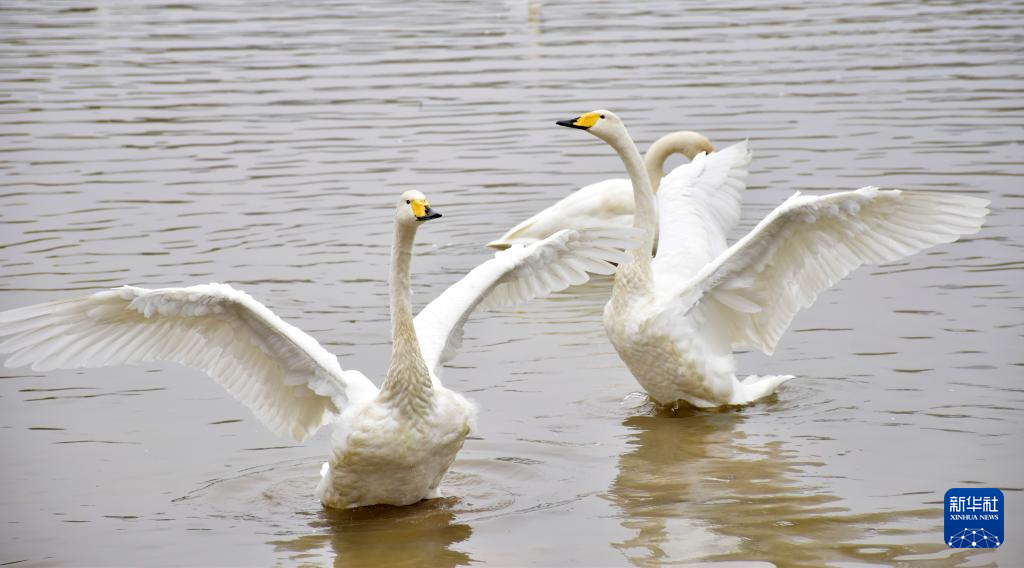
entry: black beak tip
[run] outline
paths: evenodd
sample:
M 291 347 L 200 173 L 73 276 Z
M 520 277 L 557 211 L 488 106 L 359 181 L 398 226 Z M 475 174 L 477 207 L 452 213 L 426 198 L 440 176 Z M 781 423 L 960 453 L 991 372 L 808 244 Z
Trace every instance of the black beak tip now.
M 560 121 L 555 122 L 557 125 L 572 128 L 586 130 L 590 128 L 586 126 L 581 126 L 575 123 L 580 119 L 578 117 L 573 119 Z
M 416 218 L 418 222 L 436 219 L 442 217 L 442 214 L 432 209 L 426 209 L 424 216 Z

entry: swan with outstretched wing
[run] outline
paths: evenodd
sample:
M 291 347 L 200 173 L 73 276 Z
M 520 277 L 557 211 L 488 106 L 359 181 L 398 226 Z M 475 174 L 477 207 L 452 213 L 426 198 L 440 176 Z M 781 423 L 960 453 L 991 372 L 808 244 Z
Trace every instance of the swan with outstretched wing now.
M 378 504 L 406 505 L 437 496 L 439 483 L 460 449 L 473 423 L 476 408 L 461 395 L 442 386 L 439 369 L 460 343 L 465 320 L 478 308 L 525 301 L 587 281 L 590 273 L 612 274 L 616 263 L 625 260 L 622 250 L 635 245 L 633 229 L 564 230 L 536 243 L 500 251 L 447 290 L 412 318 L 410 275 L 414 236 L 421 223 L 439 217 L 419 191 L 406 191 L 396 205 L 390 286 L 393 345 L 389 370 L 379 390 L 363 373 L 345 368 L 312 337 L 289 324 L 247 294 L 222 283 L 178 288 L 150 289 L 127 286 L 0 313 L 0 353 L 8 353 L 7 367 L 30 365 L 38 371 L 171 361 L 204 371 L 247 407 L 274 433 L 302 441 L 326 424 L 334 425 L 330 457 L 323 467 L 317 493 L 324 506 L 341 508 Z
M 770 355 L 798 310 L 810 306 L 819 294 L 861 265 L 891 262 L 938 244 L 951 242 L 979 231 L 988 212 L 986 200 L 950 194 L 864 188 L 821 196 L 793 195 L 761 221 L 750 233 L 728 248 L 725 235 L 738 223 L 750 154 L 743 142 L 719 152 L 697 155 L 691 163 L 680 166 L 662 180 L 656 198 L 638 152 L 620 118 L 612 112 L 600 109 L 557 124 L 588 131 L 613 146 L 629 172 L 636 204 L 635 225 L 642 233 L 643 245 L 629 252 L 629 260 L 617 270 L 610 300 L 603 315 L 608 337 L 629 369 L 655 402 L 670 406 L 682 401 L 701 407 L 746 404 L 770 394 L 792 376 L 751 376 L 738 380 L 732 351 L 736 346 L 753 346 Z M 657 255 L 652 258 L 651 248 L 656 230 L 659 236 Z

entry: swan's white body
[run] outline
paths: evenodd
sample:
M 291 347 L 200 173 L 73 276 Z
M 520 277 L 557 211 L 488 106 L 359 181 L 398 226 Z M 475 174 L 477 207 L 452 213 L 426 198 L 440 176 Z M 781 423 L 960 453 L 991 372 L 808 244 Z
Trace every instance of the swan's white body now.
M 603 318 L 608 336 L 623 361 L 654 401 L 668 406 L 683 401 L 699 407 L 746 404 L 772 393 L 791 376 L 752 376 L 738 380 L 732 352 L 736 346 L 753 346 L 769 355 L 799 309 L 809 307 L 820 293 L 862 264 L 891 262 L 924 249 L 978 231 L 988 210 L 986 200 L 952 195 L 866 188 L 820 196 L 793 195 L 766 217 L 747 235 L 728 248 L 725 236 L 738 222 L 750 155 L 745 142 L 708 155 L 699 155 L 690 163 L 677 168 L 662 180 L 656 202 L 638 153 L 620 119 L 609 111 L 597 111 L 558 124 L 586 129 L 610 144 L 622 159 L 632 180 L 637 206 L 635 226 L 643 232 L 646 243 L 630 252 L 630 260 L 619 268 Z M 649 252 L 657 224 L 659 247 L 655 259 Z
M 529 244 L 544 239 L 562 229 L 580 230 L 590 227 L 633 227 L 634 206 L 633 186 L 630 180 L 621 178 L 600 181 L 581 188 L 515 226 L 499 238 L 486 245 L 500 250 L 516 244 Z M 661 137 L 649 148 L 644 160 L 646 170 L 655 192 L 663 175 L 664 163 L 671 154 L 679 153 L 691 160 L 701 152 L 711 152 L 713 148 L 709 140 L 699 133 L 688 131 L 677 131 Z
M 414 236 L 419 222 L 436 217 L 419 191 L 405 192 L 396 212 L 391 278 L 392 354 L 389 370 L 380 390 L 359 371 L 343 369 L 336 358 L 301 330 L 285 322 L 247 294 L 222 284 L 150 290 L 129 286 L 0 313 L 0 353 L 13 353 L 6 363 L 9 368 L 30 363 L 35 370 L 105 366 L 169 360 L 203 370 L 249 408 L 273 432 L 302 441 L 328 423 L 335 423 L 330 460 L 324 464 L 317 494 L 325 506 L 339 508 L 378 504 L 405 505 L 438 495 L 438 486 L 472 426 L 476 409 L 463 396 L 445 388 L 439 378 L 441 367 L 459 345 L 465 321 L 476 308 L 522 301 L 586 281 L 590 272 L 611 274 L 615 268 L 609 263 L 625 260 L 621 250 L 635 243 L 624 230 L 563 231 L 533 245 L 501 251 L 449 288 L 413 319 L 410 298 L 410 266 Z

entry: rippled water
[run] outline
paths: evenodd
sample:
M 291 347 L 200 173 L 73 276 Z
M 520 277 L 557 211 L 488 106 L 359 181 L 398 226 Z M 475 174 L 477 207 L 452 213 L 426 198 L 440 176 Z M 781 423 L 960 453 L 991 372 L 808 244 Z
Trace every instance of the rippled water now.
M 728 0 L 714 3 L 370 2 L 4 2 L 0 9 L 0 115 L 0 310 L 126 283 L 153 287 L 224 280 L 245 289 L 372 378 L 384 375 L 388 353 L 386 278 L 393 196 L 409 187 L 424 191 L 446 218 L 421 230 L 413 285 L 421 305 L 489 254 L 480 245 L 580 185 L 625 173 L 609 147 L 584 134 L 555 127 L 552 122 L 601 106 L 617 110 L 642 146 L 671 129 L 701 130 L 720 146 L 750 137 L 755 153 L 744 230 L 794 190 L 813 192 L 877 185 L 981 195 L 994 201 L 989 222 L 980 234 L 889 266 L 861 269 L 798 317 L 773 358 L 743 353 L 741 372 L 797 374 L 773 400 L 738 410 L 665 414 L 652 410 L 604 338 L 599 320 L 608 280 L 476 320 L 445 380 L 480 404 L 480 424 L 443 483 L 449 497 L 409 507 L 326 513 L 312 497 L 327 432 L 301 447 L 276 439 L 220 388 L 197 372 L 170 366 L 45 373 L 7 369 L 0 380 L 0 565 L 463 565 L 610 565 L 756 561 L 784 566 L 861 565 L 1013 566 L 1021 556 L 1012 550 L 956 552 L 942 545 L 941 497 L 950 486 L 997 486 L 1007 495 L 1007 548 L 1024 543 L 1022 354 L 1024 61 L 1021 50 L 1024 9 L 1017 2 L 824 2 L 787 4 Z

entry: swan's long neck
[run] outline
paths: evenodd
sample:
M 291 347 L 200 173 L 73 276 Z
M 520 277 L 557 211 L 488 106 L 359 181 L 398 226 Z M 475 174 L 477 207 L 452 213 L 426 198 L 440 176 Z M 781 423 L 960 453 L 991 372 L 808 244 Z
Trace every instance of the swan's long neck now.
M 392 351 L 390 365 L 386 378 L 381 388 L 379 399 L 390 403 L 409 416 L 422 416 L 431 405 L 432 387 L 430 375 L 421 353 L 415 330 L 411 301 L 410 266 L 416 227 L 396 221 L 392 250 L 390 284 L 392 332 Z
M 645 168 L 653 191 L 657 192 L 664 173 L 664 165 L 668 157 L 674 153 L 679 153 L 692 161 L 695 156 L 701 152 L 711 152 L 713 148 L 710 141 L 704 136 L 696 132 L 688 131 L 677 131 L 663 136 L 651 145 L 644 157 Z
M 667 151 L 660 153 L 654 153 L 656 148 L 652 146 L 644 156 L 644 163 L 646 172 L 650 183 L 652 187 L 652 191 L 657 192 L 662 178 L 664 174 L 664 164 L 668 157 L 673 152 Z
M 624 127 L 605 141 L 611 145 L 625 165 L 633 187 L 635 208 L 634 226 L 642 231 L 642 245 L 629 251 L 630 260 L 618 268 L 613 289 L 613 297 L 617 295 L 650 291 L 651 273 L 650 269 L 651 257 L 657 223 L 657 215 L 655 197 L 650 184 L 649 178 L 638 150 Z

